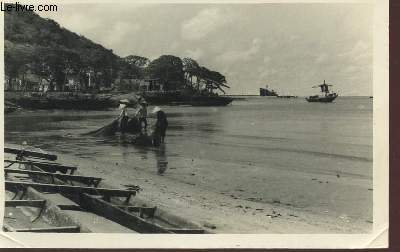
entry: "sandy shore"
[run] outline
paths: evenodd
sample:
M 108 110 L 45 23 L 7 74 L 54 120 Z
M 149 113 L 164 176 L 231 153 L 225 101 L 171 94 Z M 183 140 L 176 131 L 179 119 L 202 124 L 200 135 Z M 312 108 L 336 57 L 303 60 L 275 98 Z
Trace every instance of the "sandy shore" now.
M 144 160 L 138 157 L 134 163 L 121 162 L 112 162 L 104 158 L 95 160 L 89 157 L 78 157 L 59 153 L 60 163 L 77 164 L 79 172 L 86 175 L 102 177 L 105 183 L 117 187 L 123 187 L 130 184 L 139 185 L 143 190 L 136 196 L 162 209 L 189 220 L 203 227 L 210 232 L 219 233 L 351 233 L 366 233 L 372 230 L 372 221 L 361 218 L 352 218 L 345 214 L 338 215 L 338 211 L 333 211 L 322 209 L 313 209 L 294 207 L 289 204 L 282 204 L 278 199 L 271 203 L 264 202 L 258 196 L 248 197 L 243 196 L 252 195 L 248 188 L 253 185 L 248 185 L 242 189 L 238 188 L 234 191 L 224 191 L 224 183 L 237 183 L 237 181 L 223 181 L 223 172 L 220 178 L 208 178 L 222 181 L 220 191 L 215 193 L 215 188 L 210 189 L 203 185 L 190 182 L 190 177 L 196 177 L 196 170 L 191 166 L 190 171 L 181 172 L 180 167 L 171 167 L 162 175 L 157 174 L 156 161 Z M 332 177 L 320 178 L 314 180 L 310 180 L 310 190 L 318 190 L 318 186 L 342 186 L 325 183 Z M 341 182 L 344 190 L 348 190 L 347 184 L 355 183 L 344 178 Z M 148 169 L 149 163 L 154 165 L 154 169 Z M 363 190 L 367 191 L 369 187 L 361 186 Z M 257 187 L 252 189 L 257 191 Z M 353 193 L 349 190 L 348 194 Z M 323 179 L 327 180 L 322 183 Z

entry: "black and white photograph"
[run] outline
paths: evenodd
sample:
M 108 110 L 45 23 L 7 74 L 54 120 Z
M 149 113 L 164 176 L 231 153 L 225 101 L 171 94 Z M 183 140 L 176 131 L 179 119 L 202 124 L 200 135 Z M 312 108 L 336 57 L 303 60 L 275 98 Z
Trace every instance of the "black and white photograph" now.
M 203 242 L 186 245 L 207 247 L 207 237 L 217 237 L 221 234 L 256 235 L 325 235 L 315 247 L 343 247 L 338 241 L 323 242 L 330 235 L 344 235 L 352 246 L 380 246 L 387 243 L 388 118 L 387 37 L 387 1 L 366 1 L 325 1 L 303 2 L 282 1 L 234 2 L 101 2 L 34 1 L 1 3 L 4 38 L 4 118 L 4 179 L 2 232 L 24 246 L 55 247 L 50 239 L 40 239 L 24 243 L 21 237 L 36 235 L 59 237 L 80 233 L 69 246 L 78 245 L 80 235 L 95 233 L 105 237 L 123 234 L 125 243 L 139 234 L 171 234 L 163 238 L 195 237 Z M 300 239 L 288 246 L 313 247 L 308 239 Z M 163 247 L 162 242 L 149 239 L 148 247 Z M 269 247 L 277 244 L 260 242 L 253 246 Z M 112 246 L 129 246 L 115 241 Z M 92 239 L 88 246 L 96 246 L 96 241 Z M 358 241 L 352 235 L 365 237 Z M 101 238 L 98 246 L 105 246 Z

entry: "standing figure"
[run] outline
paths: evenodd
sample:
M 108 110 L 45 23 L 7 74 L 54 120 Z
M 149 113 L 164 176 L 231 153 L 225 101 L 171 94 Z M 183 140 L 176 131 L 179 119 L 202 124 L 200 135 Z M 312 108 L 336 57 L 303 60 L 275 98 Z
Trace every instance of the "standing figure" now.
M 155 146 L 156 144 L 157 143 L 164 143 L 166 132 L 168 126 L 168 122 L 166 113 L 160 108 L 159 107 L 155 107 L 153 110 L 153 113 L 157 114 L 156 115 L 157 120 L 155 125 L 154 136 Z
M 120 123 L 119 125 L 121 133 L 125 133 L 127 129 L 128 121 L 129 119 L 127 110 L 127 106 L 129 103 L 130 102 L 126 99 L 122 100 L 120 100 L 120 104 L 119 109 L 120 107 L 121 111 L 119 118 L 120 118 Z
M 136 117 L 138 118 L 139 122 L 140 125 L 142 130 L 144 129 L 145 132 L 147 132 L 147 102 L 143 100 L 140 103 L 140 107 L 136 113 Z

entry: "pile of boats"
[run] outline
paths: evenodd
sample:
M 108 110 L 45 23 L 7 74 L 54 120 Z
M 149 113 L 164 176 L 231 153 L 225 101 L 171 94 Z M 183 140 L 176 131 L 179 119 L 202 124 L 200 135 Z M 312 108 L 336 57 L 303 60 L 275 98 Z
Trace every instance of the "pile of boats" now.
M 18 148 L 4 148 L 5 157 L 4 166 L 6 198 L 3 231 L 14 232 L 46 232 L 69 233 L 81 232 L 122 233 L 186 233 L 197 234 L 204 233 L 205 230 L 194 224 L 179 217 L 161 210 L 154 206 L 148 206 L 134 197 L 140 190 L 139 186 L 131 185 L 126 189 L 109 188 L 103 183 L 101 178 L 81 175 L 77 173 L 78 167 L 57 163 L 57 155 Z
M 167 91 L 163 92 L 144 92 L 140 94 L 149 104 L 156 105 L 179 105 L 202 106 L 226 106 L 230 104 L 233 100 L 233 98 L 225 96 L 220 96 L 216 94 L 185 94 L 180 91 Z

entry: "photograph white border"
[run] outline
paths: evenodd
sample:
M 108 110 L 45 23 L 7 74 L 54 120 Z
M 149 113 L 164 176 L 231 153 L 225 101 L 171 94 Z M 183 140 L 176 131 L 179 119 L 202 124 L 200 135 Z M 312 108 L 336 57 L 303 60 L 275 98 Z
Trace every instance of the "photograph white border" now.
M 169 1 L 152 0 L 148 1 L 120 1 L 118 2 L 157 3 L 231 3 L 239 4 L 260 3 L 365 3 L 375 4 L 374 15 L 373 82 L 373 169 L 373 231 L 369 234 L 220 234 L 187 235 L 155 234 L 45 234 L 0 232 L 0 247 L 63 248 L 191 248 L 195 249 L 200 248 L 367 248 L 383 248 L 388 246 L 389 206 L 389 75 L 389 5 L 388 0 L 379 0 L 333 1 L 323 0 L 311 1 L 307 0 L 299 1 L 284 0 L 266 1 L 223 0 L 217 1 Z M 39 3 L 71 4 L 78 3 L 95 3 L 116 2 L 95 0 L 81 1 L 52 1 L 44 0 Z M 1 69 L 0 80 L 4 91 L 4 29 L 1 29 L 2 38 L 1 42 L 2 58 L 0 62 Z M 4 92 L 0 92 L 1 107 L 1 118 L 3 126 L 0 130 L 2 147 L 4 144 Z M 4 202 L 4 175 L 2 169 L 0 175 L 0 202 Z M 0 222 L 2 222 L 4 214 L 4 204 L 0 204 Z M 1 11 L 0 16 L 0 24 L 4 28 L 4 17 Z M 38 5 L 38 1 L 23 1 L 24 3 L 31 2 Z

